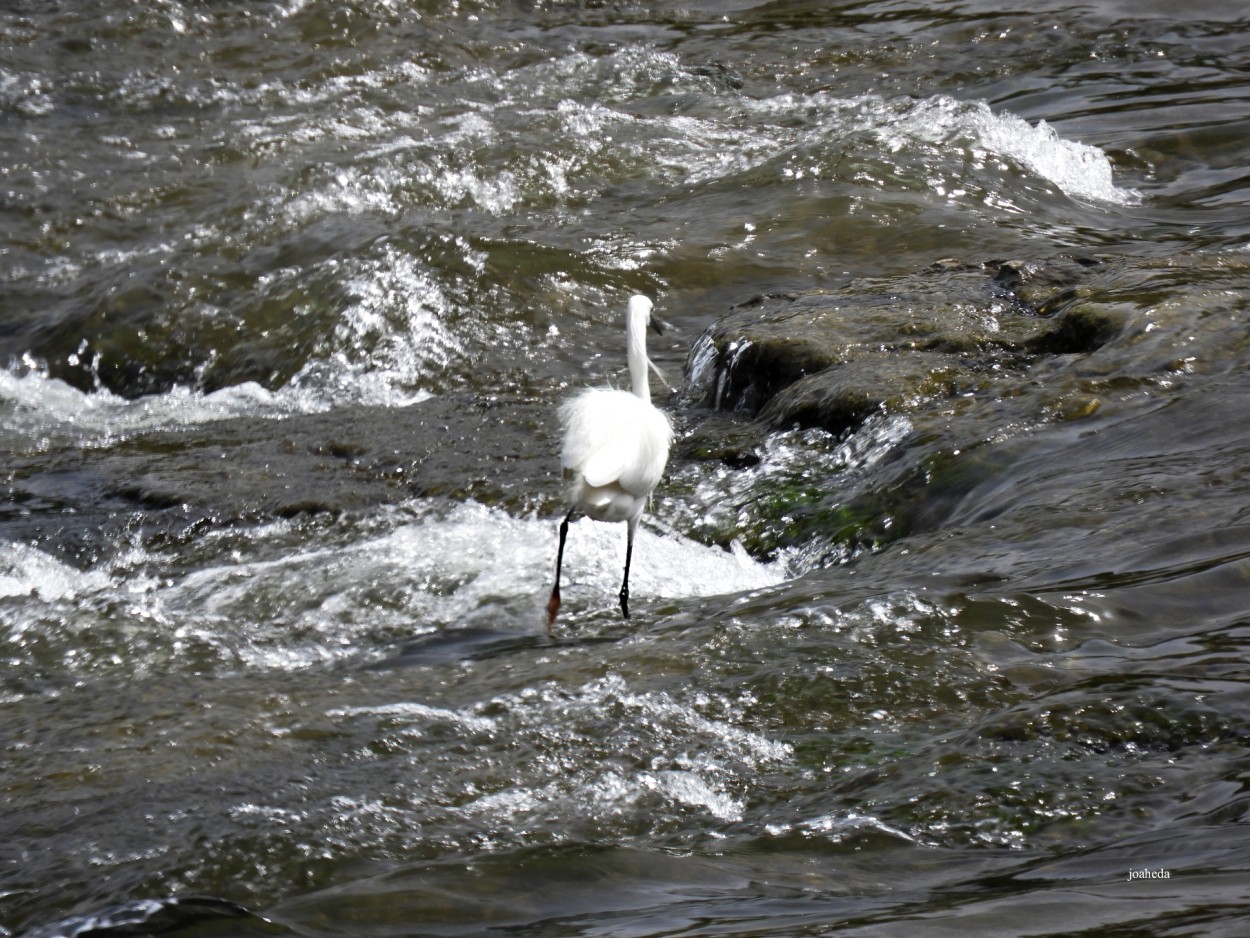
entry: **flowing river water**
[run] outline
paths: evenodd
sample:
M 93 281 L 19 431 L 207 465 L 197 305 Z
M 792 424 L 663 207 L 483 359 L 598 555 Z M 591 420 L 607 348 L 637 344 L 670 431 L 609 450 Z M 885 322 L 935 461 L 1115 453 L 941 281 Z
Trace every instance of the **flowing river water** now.
M 1238 935 L 1250 914 L 1250 11 L 1229 0 L 1047 0 L 1015 8 L 985 1 L 631 3 L 390 0 L 0 0 L 0 935 L 362 935 Z M 556 406 L 580 386 L 624 383 L 623 303 L 641 291 L 671 327 L 650 349 L 672 388 L 652 385 L 678 439 L 634 553 L 632 620 L 616 610 L 624 527 L 577 522 L 566 559 L 565 611 L 551 639 L 542 625 L 561 511 Z M 765 328 L 790 339 L 821 319 L 845 359 L 839 394 L 876 393 L 853 421 L 833 426 L 825 394 L 802 420 L 729 381 Z M 1011 278 L 1054 287 L 1047 303 L 1019 300 Z

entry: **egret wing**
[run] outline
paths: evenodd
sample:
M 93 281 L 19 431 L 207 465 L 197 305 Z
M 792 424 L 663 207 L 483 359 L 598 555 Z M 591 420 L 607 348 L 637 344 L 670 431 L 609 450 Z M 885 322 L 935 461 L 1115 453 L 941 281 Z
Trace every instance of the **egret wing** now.
M 627 392 L 607 389 L 590 389 L 580 394 L 561 407 L 561 417 L 566 426 L 562 459 L 563 465 L 580 473 L 589 485 L 599 487 L 616 484 L 633 495 L 643 497 L 655 487 L 663 473 L 672 437 L 672 429 L 665 415 L 648 403 Z

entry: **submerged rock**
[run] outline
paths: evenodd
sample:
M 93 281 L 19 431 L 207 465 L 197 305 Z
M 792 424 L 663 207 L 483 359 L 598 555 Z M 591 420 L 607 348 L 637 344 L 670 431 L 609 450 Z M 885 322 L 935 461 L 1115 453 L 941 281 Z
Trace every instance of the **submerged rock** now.
M 1126 323 L 1123 312 L 1083 302 L 1082 279 L 1105 262 L 1094 258 L 1062 257 L 1042 262 L 992 261 L 973 265 L 943 260 L 918 273 L 888 280 L 857 281 L 841 289 L 758 297 L 734 308 L 698 341 L 688 364 L 689 377 L 704 405 L 757 415 L 770 427 L 820 427 L 837 434 L 862 424 L 872 413 L 910 411 L 930 402 L 981 389 L 995 372 L 1018 371 L 1039 356 L 1089 353 L 1114 338 Z
M 147 540 L 181 539 L 211 527 L 301 516 L 335 516 L 419 497 L 475 500 L 523 513 L 559 496 L 555 440 L 548 440 L 551 410 L 546 404 L 447 396 L 400 408 L 349 406 L 328 413 L 221 420 L 185 430 L 163 429 L 134 435 L 108 446 L 14 455 L 0 484 L 0 532 L 11 539 L 37 541 L 69 556 L 90 561 L 96 542 L 108 543 L 110 530 L 136 531 Z
M 758 297 L 732 309 L 697 341 L 686 365 L 693 408 L 677 455 L 714 464 L 720 482 L 710 520 L 697 522 L 711 540 L 739 539 L 755 554 L 770 555 L 778 546 L 800 551 L 814 563 L 836 562 L 859 549 L 876 549 L 904 536 L 945 526 L 971 494 L 1022 472 L 1059 440 L 1069 446 L 1073 437 L 1061 424 L 1072 423 L 1078 445 L 1097 449 L 1126 420 L 1130 425 L 1209 377 L 1236 372 L 1250 355 L 1250 336 L 1241 325 L 1250 286 L 1250 260 L 1235 254 L 1210 254 L 1164 258 L 1062 257 L 1041 261 L 939 262 L 919 272 L 895 278 L 857 281 L 837 289 Z

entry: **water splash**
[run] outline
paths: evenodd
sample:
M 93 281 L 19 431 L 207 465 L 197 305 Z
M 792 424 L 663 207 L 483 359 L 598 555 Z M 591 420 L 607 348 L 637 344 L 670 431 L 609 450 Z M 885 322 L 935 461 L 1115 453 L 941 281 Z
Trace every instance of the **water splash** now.
M 210 533 L 200 542 L 204 561 L 189 573 L 178 568 L 175 557 L 139 546 L 119 551 L 113 560 L 87 573 L 77 572 L 35 548 L 5 544 L 0 552 L 0 599 L 12 596 L 11 640 L 30 628 L 46 632 L 48 622 L 68 649 L 77 634 L 95 629 L 102 636 L 120 621 L 126 628 L 65 658 L 62 667 L 92 671 L 129 659 L 131 668 L 143 670 L 145 653 L 155 662 L 180 659 L 223 670 L 295 671 L 340 661 L 371 661 L 389 653 L 398 642 L 443 630 L 479 627 L 500 633 L 543 635 L 543 610 L 556 548 L 556 522 L 535 517 L 520 518 L 471 502 L 447 508 L 414 503 L 319 531 L 314 547 L 301 526 L 285 520 L 253 529 Z M 631 580 L 639 612 L 660 603 L 760 588 L 781 582 L 782 567 L 755 562 L 739 548 L 728 551 L 642 528 L 637 537 Z M 616 597 L 624 551 L 624 527 L 582 520 L 572 526 L 566 552 L 568 628 L 577 629 L 577 619 L 617 622 Z
M 651 818 L 673 813 L 705 815 L 716 823 L 741 821 L 747 809 L 740 782 L 764 765 L 788 763 L 794 753 L 791 745 L 702 714 L 700 707 L 679 695 L 659 690 L 634 688 L 622 675 L 613 673 L 575 688 L 556 687 L 534 688 L 492 699 L 490 706 L 505 713 L 513 750 L 540 755 L 512 768 L 507 787 L 491 791 L 463 806 L 463 815 L 488 817 L 498 830 L 524 831 L 552 810 L 583 817 L 597 828 L 610 828 L 635 816 Z M 564 764 L 576 766 L 572 774 L 561 769 Z
M 448 325 L 455 303 L 433 273 L 409 253 L 387 243 L 378 258 L 361 263 L 356 269 L 347 271 L 345 287 L 352 301 L 342 312 L 329 344 L 331 352 L 323 358 L 315 358 L 290 381 L 290 392 L 300 406 L 315 400 L 324 410 L 341 401 L 403 407 L 431 396 L 418 387 L 424 378 L 447 367 L 463 350 Z
M 912 179 L 949 198 L 965 197 L 973 187 L 986 185 L 976 179 L 977 172 L 998 161 L 1005 165 L 987 173 L 987 178 L 999 178 L 1007 164 L 1054 185 L 1069 197 L 1120 205 L 1138 204 L 1143 197 L 1137 190 L 1116 186 L 1111 161 L 1099 147 L 1062 138 L 1044 119 L 1035 125 L 1009 112 L 995 113 L 985 101 L 960 101 L 945 94 L 924 98 L 885 98 L 871 94 L 848 99 L 820 91 L 810 95 L 782 94 L 746 104 L 747 111 L 773 127 L 775 148 L 767 157 L 780 163 L 783 176 L 796 179 L 838 176 L 848 147 L 856 148 L 856 173 L 871 172 L 860 165 L 887 164 L 894 185 Z M 786 131 L 787 121 L 804 121 L 801 129 Z
M 98 571 L 80 571 L 27 544 L 0 542 L 0 599 L 25 597 L 48 603 L 72 600 L 81 593 L 94 593 L 107 586 L 109 582 L 108 574 Z
M 868 419 L 860 428 L 840 439 L 821 429 L 793 430 L 768 436 L 758 448 L 759 462 L 744 468 L 714 467 L 694 464 L 678 469 L 677 485 L 692 484 L 693 491 L 686 501 L 672 505 L 674 524 L 714 541 L 731 530 L 750 542 L 753 549 L 772 546 L 768 540 L 774 530 L 776 505 L 766 507 L 767 501 L 783 493 L 787 512 L 811 505 L 830 503 L 841 493 L 850 493 L 890 454 L 897 451 L 912 431 L 912 422 L 904 416 L 877 414 Z M 841 557 L 841 551 L 819 536 L 802 547 L 781 549 L 775 562 L 790 578 Z
M 1006 159 L 1048 181 L 1073 198 L 1088 199 L 1123 205 L 1138 204 L 1142 196 L 1135 190 L 1115 186 L 1112 166 L 1105 153 L 1096 147 L 1062 138 L 1044 119 L 1033 125 L 1011 113 L 995 114 L 985 102 L 961 102 L 947 96 L 940 95 L 909 105 L 882 105 L 882 112 L 891 119 L 883 137 L 892 148 L 899 148 L 914 140 L 941 145 L 966 145 L 976 161 L 994 157 Z
M 5 417 L 0 439 L 17 451 L 43 449 L 56 444 L 107 445 L 142 431 L 190 426 L 239 417 L 282 417 L 290 414 L 323 412 L 347 403 L 390 407 L 409 406 L 432 396 L 426 386 L 462 354 L 462 343 L 449 324 L 458 306 L 450 286 L 418 258 L 394 245 L 386 243 L 376 257 L 349 261 L 325 260 L 314 273 L 318 278 L 340 280 L 347 299 L 334 328 L 288 383 L 272 391 L 251 380 L 210 392 L 179 385 L 163 393 L 128 400 L 101 388 L 87 393 L 49 376 L 45 365 L 30 356 L 0 372 L 0 416 Z M 261 279 L 257 289 L 284 289 L 284 279 L 309 277 L 310 271 L 278 271 Z M 466 247 L 461 254 L 469 264 L 476 260 Z
M 0 369 L 0 440 L 13 452 L 29 452 L 69 445 L 88 447 L 107 446 L 137 433 L 151 430 L 194 425 L 242 416 L 261 415 L 278 416 L 318 408 L 314 397 L 295 391 L 274 394 L 252 381 L 210 393 L 177 386 L 168 392 L 133 400 L 121 398 L 104 389 L 85 393 L 51 376 L 32 362 L 25 366 L 11 370 Z

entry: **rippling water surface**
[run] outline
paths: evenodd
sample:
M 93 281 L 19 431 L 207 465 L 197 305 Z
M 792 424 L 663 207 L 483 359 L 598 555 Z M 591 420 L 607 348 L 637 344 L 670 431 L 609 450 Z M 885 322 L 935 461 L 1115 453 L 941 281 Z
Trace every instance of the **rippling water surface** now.
M 1250 339 L 1250 16 L 1231 2 L 907 3 L 214 2 L 0 2 L 0 442 L 0 934 L 583 935 L 994 934 L 1239 935 L 1250 904 L 1250 603 Z M 542 628 L 561 494 L 554 409 L 577 386 L 623 382 L 623 301 L 634 291 L 652 295 L 672 328 L 651 347 L 673 390 L 652 384 L 679 437 L 634 555 L 634 619 L 620 621 L 614 602 L 624 532 L 584 520 L 571 533 L 565 614 L 553 639 Z M 876 355 L 873 378 L 893 394 L 847 431 L 759 419 L 730 396 L 704 331 L 754 297 L 816 290 L 845 313 L 845 348 Z M 1064 333 L 1023 353 L 1005 338 L 1028 316 L 1001 292 L 960 293 L 957 265 L 1009 260 L 1026 273 L 1075 256 L 1088 268 L 1060 294 L 1098 317 L 1097 343 Z M 950 322 L 973 323 L 984 341 L 951 340 Z

